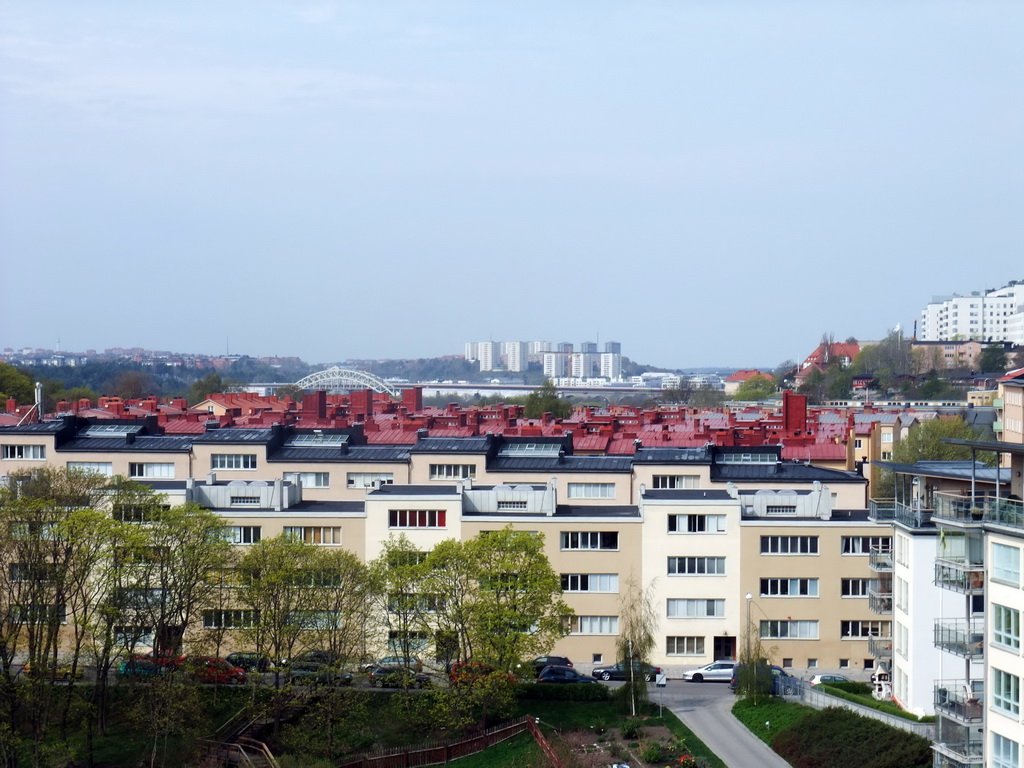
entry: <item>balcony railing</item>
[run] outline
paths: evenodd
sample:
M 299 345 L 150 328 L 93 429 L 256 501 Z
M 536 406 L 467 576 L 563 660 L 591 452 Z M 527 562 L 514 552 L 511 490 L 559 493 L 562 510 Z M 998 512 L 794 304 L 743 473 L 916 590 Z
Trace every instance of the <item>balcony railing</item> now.
M 931 528 L 935 525 L 931 522 L 932 512 L 931 508 L 923 508 L 918 505 L 909 504 L 891 499 L 870 499 L 869 504 L 869 519 L 878 522 L 896 522 L 911 528 Z
M 940 619 L 935 621 L 934 630 L 934 645 L 938 648 L 961 657 L 971 659 L 981 659 L 984 655 L 984 633 L 983 620 L 954 619 L 956 620 Z
M 984 712 L 983 707 L 984 696 L 983 681 L 949 680 L 941 680 L 935 682 L 934 693 L 934 704 L 936 712 L 965 724 L 975 723 L 983 719 Z
M 973 721 L 962 723 L 944 716 L 941 712 L 941 716 L 937 719 L 935 736 L 932 748 L 934 752 L 933 768 L 962 768 L 968 766 L 982 765 L 984 761 L 984 743 L 981 728 Z
M 892 579 L 887 574 L 885 578 L 870 580 L 868 586 L 869 607 L 874 613 L 881 614 L 888 614 L 892 613 L 893 602 L 892 585 Z
M 883 548 L 871 547 L 869 554 L 869 567 L 876 572 L 891 572 L 893 568 L 892 550 L 888 548 Z
M 965 496 L 941 492 L 934 494 L 936 518 L 971 524 L 995 523 L 1024 529 L 1024 502 L 1005 498 L 986 495 Z
M 868 651 L 875 659 L 892 659 L 892 637 L 870 637 L 868 640 Z
M 935 565 L 935 584 L 946 589 L 965 594 L 982 594 L 984 589 L 984 566 L 980 564 L 973 564 L 947 559 L 937 559 Z

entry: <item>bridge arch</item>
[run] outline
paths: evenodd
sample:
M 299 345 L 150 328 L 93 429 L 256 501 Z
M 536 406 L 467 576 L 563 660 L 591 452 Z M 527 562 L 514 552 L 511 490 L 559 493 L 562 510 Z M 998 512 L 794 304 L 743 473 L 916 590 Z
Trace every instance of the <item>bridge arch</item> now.
M 332 392 L 343 391 L 350 391 L 356 389 L 371 389 L 377 392 L 385 392 L 396 398 L 400 397 L 400 391 L 379 378 L 367 372 L 341 368 L 336 366 L 311 374 L 294 383 L 303 390 L 318 390 L 322 389 Z

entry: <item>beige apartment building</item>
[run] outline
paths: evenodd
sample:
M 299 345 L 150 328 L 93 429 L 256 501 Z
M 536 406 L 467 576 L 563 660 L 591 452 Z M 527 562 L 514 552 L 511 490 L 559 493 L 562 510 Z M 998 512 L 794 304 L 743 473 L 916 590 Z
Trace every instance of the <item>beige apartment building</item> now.
M 643 448 L 629 456 L 573 455 L 572 439 L 503 437 L 437 438 L 420 435 L 413 445 L 369 445 L 359 428 L 313 430 L 289 427 L 212 429 L 195 436 L 163 435 L 154 421 L 90 421 L 67 416 L 63 420 L 0 429 L 0 475 L 41 466 L 69 467 L 131 477 L 167 495 L 169 503 L 195 501 L 225 517 L 232 540 L 241 548 L 284 533 L 320 546 L 344 547 L 365 561 L 374 560 L 389 537 L 403 535 L 425 552 L 446 538 L 464 539 L 506 526 L 543 535 L 546 553 L 562 581 L 565 601 L 577 612 L 569 634 L 553 650 L 584 666 L 615 661 L 621 605 L 630 582 L 641 584 L 659 616 L 655 661 L 672 676 L 719 658 L 736 658 L 749 624 L 777 662 L 795 670 L 862 670 L 871 666 L 870 642 L 888 642 L 891 624 L 869 609 L 870 552 L 887 550 L 891 528 L 867 520 L 865 479 L 859 473 L 782 460 L 780 447 Z

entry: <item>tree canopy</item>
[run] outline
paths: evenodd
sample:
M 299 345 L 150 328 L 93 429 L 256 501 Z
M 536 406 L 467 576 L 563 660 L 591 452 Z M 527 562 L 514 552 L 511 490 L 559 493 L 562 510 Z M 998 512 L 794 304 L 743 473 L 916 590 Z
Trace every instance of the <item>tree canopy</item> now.
M 572 413 L 572 406 L 569 401 L 559 397 L 556 389 L 552 381 L 548 378 L 542 386 L 532 392 L 526 397 L 525 406 L 525 417 L 530 418 L 539 418 L 545 413 L 550 413 L 556 418 L 566 418 Z
M 5 410 L 7 398 L 15 398 L 19 404 L 23 405 L 33 402 L 34 396 L 34 389 L 33 380 L 30 373 L 6 363 L 0 362 L 0 410 Z
M 1002 344 L 994 344 L 983 348 L 978 358 L 977 365 L 978 369 L 983 372 L 996 372 L 1000 373 L 1005 372 L 1008 368 L 1008 356 L 1004 347 Z
M 734 396 L 734 400 L 747 401 L 762 400 L 774 397 L 777 393 L 777 386 L 775 381 L 771 376 L 762 375 L 760 376 L 753 376 L 742 382 L 738 388 Z

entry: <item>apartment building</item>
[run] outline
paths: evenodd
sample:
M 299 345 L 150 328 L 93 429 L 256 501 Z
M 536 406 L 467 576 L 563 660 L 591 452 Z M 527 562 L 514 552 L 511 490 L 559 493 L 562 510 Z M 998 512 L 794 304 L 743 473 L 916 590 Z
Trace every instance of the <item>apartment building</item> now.
M 973 339 L 983 341 L 1008 341 L 1018 345 L 1024 343 L 1024 281 L 1015 280 L 1000 288 L 973 292 L 967 295 L 954 294 L 934 297 L 922 311 L 917 335 L 921 341 L 941 341 L 957 339 Z
M 275 425 L 258 428 L 219 428 L 188 436 L 163 433 L 155 419 L 101 421 L 70 417 L 0 430 L 0 474 L 41 466 L 68 467 L 132 477 L 168 495 L 169 504 L 195 500 L 223 516 L 238 547 L 285 533 L 319 545 L 346 547 L 366 562 L 373 559 L 389 536 L 401 533 L 426 550 L 444 538 L 464 538 L 508 525 L 542 534 L 551 563 L 561 576 L 566 601 L 577 613 L 570 635 L 553 650 L 588 664 L 613 661 L 623 587 L 631 578 L 648 589 L 661 622 L 655 659 L 673 674 L 737 652 L 736 642 L 751 618 L 780 662 L 796 668 L 861 669 L 870 665 L 869 642 L 889 636 L 888 624 L 872 614 L 864 585 L 871 577 L 870 549 L 887 547 L 887 529 L 868 519 L 864 504 L 866 481 L 859 473 L 783 459 L 782 446 L 635 447 L 630 455 L 576 453 L 573 437 L 480 435 L 447 438 L 417 432 L 409 444 L 371 444 L 362 425 L 330 429 Z

